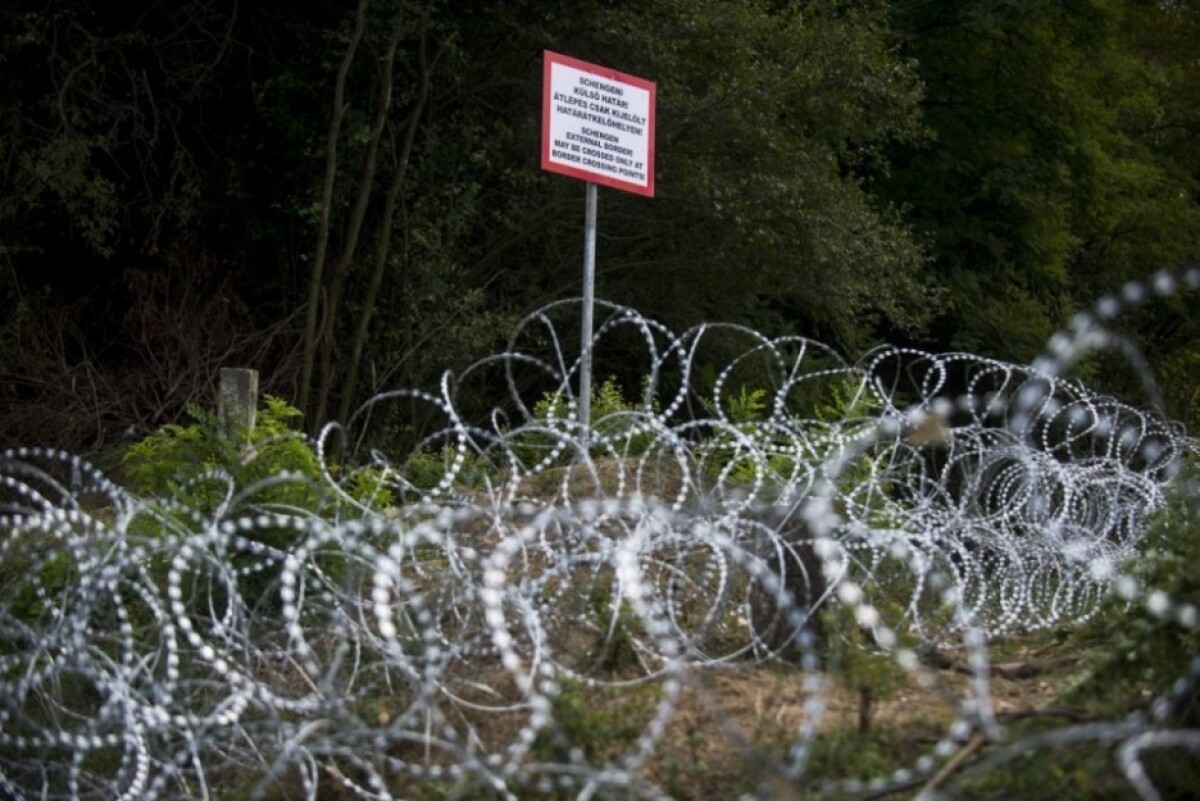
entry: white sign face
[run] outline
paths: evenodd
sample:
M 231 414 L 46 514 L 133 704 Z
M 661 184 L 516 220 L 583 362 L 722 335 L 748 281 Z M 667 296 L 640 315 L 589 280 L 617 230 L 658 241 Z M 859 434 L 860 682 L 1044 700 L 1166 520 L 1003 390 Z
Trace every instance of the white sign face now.
M 545 50 L 541 165 L 543 169 L 651 197 L 654 193 L 654 141 L 655 83 Z

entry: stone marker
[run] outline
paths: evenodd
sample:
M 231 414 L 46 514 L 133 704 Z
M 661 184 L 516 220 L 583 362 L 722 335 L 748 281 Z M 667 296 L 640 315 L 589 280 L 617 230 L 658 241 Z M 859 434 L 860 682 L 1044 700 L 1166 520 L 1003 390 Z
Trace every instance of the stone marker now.
M 258 371 L 253 369 L 233 368 L 221 368 L 220 373 L 220 384 L 218 408 L 218 422 L 221 435 L 228 438 L 237 436 L 245 437 L 254 429 L 256 415 L 258 390 Z

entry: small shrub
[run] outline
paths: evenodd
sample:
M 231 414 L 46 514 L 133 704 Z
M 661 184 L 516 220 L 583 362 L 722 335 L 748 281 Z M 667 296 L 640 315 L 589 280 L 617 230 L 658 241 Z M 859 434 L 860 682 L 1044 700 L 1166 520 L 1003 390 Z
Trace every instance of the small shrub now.
M 870 733 L 876 703 L 892 699 L 905 681 L 905 672 L 896 662 L 892 652 L 876 648 L 870 641 L 870 634 L 858 626 L 852 606 L 832 604 L 819 612 L 826 630 L 841 632 L 841 638 L 832 640 L 834 646 L 826 656 L 832 672 L 840 683 L 855 694 L 858 706 L 857 731 L 864 736 Z
M 282 399 L 267 396 L 254 430 L 232 438 L 221 435 L 216 415 L 193 405 L 188 410 L 196 422 L 190 425 L 168 424 L 131 446 L 123 457 L 126 479 L 132 490 L 165 502 L 151 505 L 148 513 L 137 517 L 130 529 L 146 536 L 158 536 L 177 523 L 186 531 L 195 525 L 190 515 L 211 519 L 244 510 L 265 508 L 291 515 L 357 515 L 358 505 L 381 509 L 395 504 L 385 470 L 371 467 L 348 471 L 336 465 L 328 465 L 328 477 L 310 442 L 288 425 L 301 413 Z M 232 559 L 240 575 L 238 592 L 247 600 L 266 599 L 275 604 L 270 588 L 278 573 L 277 567 L 268 567 L 260 556 L 238 553 Z M 282 552 L 293 547 L 299 534 L 296 526 L 256 526 L 243 535 Z M 336 579 L 343 565 L 340 559 L 317 558 L 329 579 Z M 331 487 L 329 477 L 337 477 L 341 491 L 356 501 L 353 505 Z
M 454 469 L 452 486 L 463 489 L 480 489 L 486 486 L 487 479 L 498 475 L 502 472 L 485 457 L 469 450 L 463 451 L 447 443 L 438 450 L 427 448 L 414 452 L 399 470 L 400 474 L 409 487 L 421 491 L 428 491 L 438 487 Z M 461 462 L 455 471 L 454 462 L 460 458 Z
M 291 427 L 291 422 L 302 414 L 281 398 L 267 395 L 254 429 L 242 436 L 224 437 L 219 431 L 216 415 L 198 406 L 189 404 L 188 413 L 196 422 L 190 425 L 168 424 L 128 448 L 122 460 L 128 487 L 139 494 L 177 500 L 196 512 L 212 513 L 225 497 L 225 482 L 207 477 L 214 471 L 229 477 L 239 492 L 250 492 L 243 500 L 256 505 L 268 504 L 308 512 L 327 511 L 337 505 L 336 494 L 330 491 L 322 465 L 311 443 Z M 338 479 L 341 489 L 356 501 L 376 509 L 395 503 L 385 469 L 366 467 L 349 470 L 337 465 L 326 465 L 329 475 Z
M 658 689 L 653 687 L 598 689 L 561 676 L 559 691 L 553 699 L 553 724 L 538 735 L 533 747 L 535 754 L 549 763 L 565 763 L 571 761 L 572 750 L 578 749 L 589 764 L 605 764 L 628 752 L 642 733 L 657 702 Z
M 597 456 L 614 453 L 624 456 L 637 456 L 645 453 L 655 443 L 655 431 L 641 429 L 638 425 L 645 422 L 644 408 L 627 402 L 615 377 L 610 377 L 598 386 L 593 386 L 591 392 L 591 443 L 588 454 Z M 578 438 L 578 427 L 568 424 L 571 410 L 562 392 L 546 392 L 534 406 L 531 426 L 550 430 L 521 430 L 516 432 L 512 446 L 513 452 L 526 468 L 533 468 L 549 458 L 550 462 L 542 467 L 564 464 L 572 460 L 574 453 L 572 442 Z M 558 455 L 553 452 L 565 440 L 567 445 Z M 561 438 L 549 432 L 563 432 Z M 651 409 L 657 405 L 652 400 Z
M 638 663 L 638 659 L 634 637 L 640 629 L 639 620 L 626 601 L 613 596 L 614 585 L 610 582 L 597 580 L 592 586 L 589 598 L 592 614 L 605 639 L 597 666 L 602 670 L 613 673 Z
M 723 417 L 732 427 L 717 428 L 702 447 L 708 474 L 726 483 L 748 485 L 762 478 L 770 483 L 777 476 L 782 484 L 800 468 L 817 464 L 833 456 L 837 441 L 850 441 L 873 425 L 878 413 L 877 400 L 863 389 L 855 373 L 835 377 L 817 388 L 805 388 L 804 394 L 793 388 L 788 397 L 789 406 L 804 405 L 801 416 L 791 416 L 782 421 L 775 419 L 779 426 L 766 425 L 775 400 L 766 389 L 740 386 L 737 394 L 727 396 Z M 876 467 L 872 454 L 864 454 L 844 469 L 840 483 L 847 488 L 858 486 Z M 823 443 L 824 450 L 806 449 L 801 455 L 797 449 L 797 441 L 808 444 Z M 718 410 L 706 402 L 706 408 L 714 418 L 718 417 Z M 815 439 L 807 436 L 815 427 L 822 432 Z
M 219 431 L 216 415 L 194 404 L 188 406 L 188 413 L 196 422 L 190 425 L 168 424 L 131 446 L 122 459 L 126 478 L 132 490 L 142 494 L 174 498 L 203 513 L 212 512 L 224 497 L 224 489 L 218 482 L 206 480 L 204 474 L 217 469 L 225 472 L 239 489 L 246 489 L 286 473 L 297 479 L 264 484 L 254 495 L 255 502 L 287 505 L 314 512 L 323 500 L 320 462 L 308 441 L 290 427 L 290 421 L 302 414 L 280 398 L 268 396 L 254 429 L 243 437 L 224 438 Z

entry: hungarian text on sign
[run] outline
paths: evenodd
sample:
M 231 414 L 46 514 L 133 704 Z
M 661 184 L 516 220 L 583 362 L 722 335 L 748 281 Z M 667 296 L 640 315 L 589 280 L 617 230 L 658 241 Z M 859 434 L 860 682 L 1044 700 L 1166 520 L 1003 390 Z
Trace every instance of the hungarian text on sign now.
M 647 196 L 654 193 L 654 123 L 655 83 L 547 51 L 544 66 L 542 168 Z

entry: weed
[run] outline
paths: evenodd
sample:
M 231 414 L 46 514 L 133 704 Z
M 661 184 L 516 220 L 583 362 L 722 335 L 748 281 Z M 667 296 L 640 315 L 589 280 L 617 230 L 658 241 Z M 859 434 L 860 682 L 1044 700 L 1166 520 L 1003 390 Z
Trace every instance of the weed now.
M 615 377 L 610 377 L 591 391 L 591 446 L 588 452 L 593 456 L 607 455 L 636 456 L 645 453 L 656 441 L 656 433 L 646 425 L 645 407 L 627 402 Z M 511 445 L 513 453 L 527 469 L 541 464 L 542 468 L 571 462 L 574 454 L 569 447 L 559 447 L 570 442 L 577 433 L 570 422 L 574 412 L 561 391 L 545 393 L 534 406 L 532 427 L 517 432 Z M 657 407 L 657 401 L 650 398 L 651 412 Z
M 592 612 L 604 637 L 601 654 L 598 660 L 598 667 L 610 673 L 614 673 L 625 667 L 637 664 L 638 658 L 634 642 L 634 634 L 639 628 L 638 618 L 623 599 L 614 599 L 611 581 L 596 581 L 592 586 L 589 599 Z
M 562 679 L 552 703 L 553 723 L 539 734 L 534 743 L 534 751 L 540 760 L 552 763 L 570 763 L 574 755 L 581 755 L 590 765 L 603 765 L 632 750 L 634 744 L 641 735 L 658 700 L 658 690 L 652 687 L 615 689 L 590 687 L 578 681 Z

